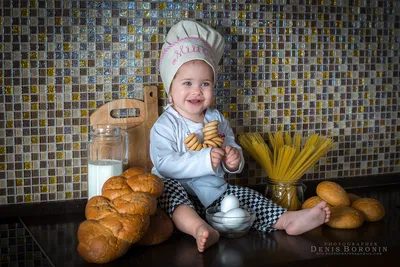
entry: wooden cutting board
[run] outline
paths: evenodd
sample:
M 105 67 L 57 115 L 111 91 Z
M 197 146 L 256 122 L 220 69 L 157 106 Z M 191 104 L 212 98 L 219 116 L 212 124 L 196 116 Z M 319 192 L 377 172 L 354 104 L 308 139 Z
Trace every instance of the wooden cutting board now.
M 156 86 L 144 86 L 144 100 L 132 99 L 121 99 L 112 101 L 105 104 L 98 108 L 90 117 L 90 126 L 107 124 L 111 125 L 115 125 L 120 127 L 128 132 L 129 139 L 128 164 L 124 169 L 131 167 L 141 167 L 150 172 L 153 165 L 150 159 L 149 147 L 150 145 L 150 130 L 152 126 L 158 118 L 158 91 Z M 116 117 L 112 116 L 117 110 L 134 109 L 137 111 L 135 117 Z

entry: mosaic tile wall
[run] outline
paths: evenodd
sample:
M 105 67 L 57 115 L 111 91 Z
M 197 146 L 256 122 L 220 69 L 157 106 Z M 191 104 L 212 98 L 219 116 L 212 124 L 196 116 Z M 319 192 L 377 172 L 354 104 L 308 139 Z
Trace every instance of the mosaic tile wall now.
M 157 69 L 157 61 L 164 37 L 170 27 L 183 18 L 197 19 L 214 27 L 226 37 L 225 55 L 220 63 L 216 95 L 216 106 L 230 121 L 236 134 L 255 131 L 266 133 L 281 130 L 307 134 L 316 132 L 334 139 L 336 147 L 305 175 L 303 179 L 326 179 L 400 172 L 399 97 L 400 1 L 362 0 L 268 0 L 144 1 L 0 0 L 0 204 L 78 199 L 87 197 L 87 158 L 86 147 L 90 114 L 104 103 L 121 98 L 143 98 L 143 85 L 156 84 L 161 89 L 160 107 L 166 104 Z M 247 155 L 247 164 L 243 174 L 226 177 L 231 183 L 246 184 L 266 183 L 266 179 L 259 166 Z

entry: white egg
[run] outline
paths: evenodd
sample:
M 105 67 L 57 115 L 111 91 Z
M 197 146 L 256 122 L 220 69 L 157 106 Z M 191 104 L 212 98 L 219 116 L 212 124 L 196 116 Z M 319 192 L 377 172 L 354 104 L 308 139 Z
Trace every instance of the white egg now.
M 222 212 L 226 212 L 228 211 L 239 207 L 239 201 L 237 197 L 233 195 L 229 195 L 225 197 L 224 198 L 221 203 L 221 210 Z
M 227 230 L 222 223 L 220 223 L 212 222 L 212 227 L 216 230 L 221 233 L 225 233 Z
M 247 222 L 242 225 L 234 229 L 236 231 L 242 231 L 249 227 L 250 226 L 250 222 Z
M 249 215 L 248 212 L 240 208 L 235 208 L 226 212 L 222 221 L 224 226 L 225 227 L 229 229 L 234 229 L 239 227 L 244 223 L 248 221 L 248 218 L 245 217 Z
M 213 221 L 217 222 L 218 223 L 222 223 L 222 220 L 225 214 L 224 212 L 218 212 L 214 214 L 213 217 Z

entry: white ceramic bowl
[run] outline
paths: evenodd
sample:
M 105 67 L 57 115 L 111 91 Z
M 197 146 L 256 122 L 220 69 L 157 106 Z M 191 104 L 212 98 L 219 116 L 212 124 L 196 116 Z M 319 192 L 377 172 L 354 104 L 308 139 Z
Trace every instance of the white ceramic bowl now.
M 241 208 L 247 211 L 249 215 L 238 217 L 231 217 L 227 218 L 220 214 L 220 207 L 211 207 L 206 210 L 206 218 L 209 224 L 220 233 L 220 235 L 225 237 L 234 238 L 242 236 L 247 233 L 253 224 L 255 217 L 255 213 L 242 207 Z

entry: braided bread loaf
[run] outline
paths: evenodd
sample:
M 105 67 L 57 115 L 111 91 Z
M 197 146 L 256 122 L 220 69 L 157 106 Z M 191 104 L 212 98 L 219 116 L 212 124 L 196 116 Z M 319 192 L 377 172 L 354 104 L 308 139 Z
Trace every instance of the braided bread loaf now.
M 134 243 L 142 245 L 151 245 L 160 243 L 168 239 L 172 233 L 173 227 L 172 222 L 168 216 L 159 208 L 157 208 L 157 198 L 162 194 L 164 187 L 162 180 L 158 177 L 149 173 L 145 173 L 142 169 L 136 168 L 130 168 L 120 176 L 115 176 L 108 179 L 104 184 L 102 190 L 102 196 L 96 196 L 91 198 L 86 205 L 85 214 L 87 220 L 81 223 L 78 230 L 78 252 L 86 261 L 96 263 L 107 263 L 118 258 L 127 252 Z
M 224 141 L 224 139 L 218 136 L 218 123 L 220 123 L 216 120 L 205 125 L 202 130 L 204 137 L 204 142 L 201 144 L 198 140 L 197 136 L 193 133 L 186 138 L 184 142 L 188 150 L 193 150 L 198 151 L 204 148 L 214 147 L 221 148 Z

